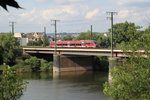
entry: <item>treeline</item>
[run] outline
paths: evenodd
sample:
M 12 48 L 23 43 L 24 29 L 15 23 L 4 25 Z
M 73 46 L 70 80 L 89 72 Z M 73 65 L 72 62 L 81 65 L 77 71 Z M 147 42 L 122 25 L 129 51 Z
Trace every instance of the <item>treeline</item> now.
M 128 54 L 128 58 L 124 58 L 122 62 L 118 62 L 112 71 L 111 74 L 113 81 L 111 82 L 106 82 L 104 85 L 104 93 L 109 96 L 113 96 L 111 97 L 115 100 L 150 100 L 150 26 L 146 29 L 142 31 L 141 30 L 142 27 L 138 26 L 134 26 L 136 25 L 134 23 L 130 23 L 126 22 L 124 23 L 120 23 L 115 25 L 114 28 L 114 41 L 115 41 L 114 45 L 119 47 L 124 51 L 127 56 Z M 141 52 L 137 52 L 140 50 L 141 50 Z M 129 50 L 130 52 L 130 53 L 128 52 Z
M 48 61 L 43 59 L 39 59 L 36 57 L 32 57 L 33 56 L 26 58 L 27 57 L 22 57 L 22 59 L 20 59 L 19 63 L 14 66 L 13 66 L 16 70 L 18 72 L 26 72 L 41 71 L 52 71 L 53 69 L 53 62 L 52 61 L 48 62 Z
M 119 45 L 123 42 L 129 42 L 132 36 L 134 36 L 136 34 L 141 34 L 139 33 L 143 34 L 145 31 L 146 30 L 141 30 L 142 27 L 141 26 L 137 26 L 133 23 L 131 22 L 127 22 L 127 21 L 123 23 L 118 23 L 113 25 L 113 39 L 114 41 L 113 46 L 116 48 L 120 48 Z M 111 45 L 111 29 L 108 29 L 108 33 L 104 34 L 103 33 L 97 34 L 98 33 L 93 33 L 91 38 L 93 39 L 91 40 L 96 40 L 98 43 L 100 47 L 105 48 L 109 48 Z M 63 40 L 89 40 L 90 38 L 90 31 L 86 32 L 82 32 L 78 37 L 72 38 L 71 36 L 67 36 L 62 39 Z

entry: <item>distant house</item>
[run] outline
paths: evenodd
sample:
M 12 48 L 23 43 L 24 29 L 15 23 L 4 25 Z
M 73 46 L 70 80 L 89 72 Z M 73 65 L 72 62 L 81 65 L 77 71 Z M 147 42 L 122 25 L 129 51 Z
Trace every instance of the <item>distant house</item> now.
M 27 38 L 25 33 L 23 33 L 17 32 L 19 33 L 14 33 L 14 37 L 18 39 L 20 43 L 20 46 L 26 46 L 28 42 L 28 38 Z
M 45 32 L 37 32 L 33 33 L 34 39 L 35 37 L 37 41 L 39 38 L 43 39 L 44 33 Z
M 36 41 L 36 39 L 33 35 L 33 33 L 27 33 L 26 36 L 28 38 L 28 42 L 35 41 Z

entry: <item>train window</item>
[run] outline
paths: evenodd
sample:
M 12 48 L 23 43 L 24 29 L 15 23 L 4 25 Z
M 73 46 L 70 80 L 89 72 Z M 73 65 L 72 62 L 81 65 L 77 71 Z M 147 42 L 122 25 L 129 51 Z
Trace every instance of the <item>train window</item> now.
M 63 45 L 61 44 L 56 44 L 59 45 Z
M 56 44 L 54 43 L 49 43 L 52 44 Z
M 91 42 L 90 42 L 90 44 L 95 44 Z
M 77 44 L 69 44 L 75 46 Z
M 81 46 L 81 44 L 76 44 L 76 46 Z
M 85 44 L 92 44 L 90 42 L 86 42 Z

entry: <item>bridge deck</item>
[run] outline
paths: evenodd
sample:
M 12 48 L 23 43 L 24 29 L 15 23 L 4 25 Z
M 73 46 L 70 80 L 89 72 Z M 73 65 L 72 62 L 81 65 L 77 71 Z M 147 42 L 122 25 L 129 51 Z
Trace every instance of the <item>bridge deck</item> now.
M 95 48 L 57 48 L 57 54 L 70 55 L 86 55 L 101 56 L 111 56 L 111 49 L 107 49 Z M 55 49 L 56 48 L 41 47 L 24 47 L 23 50 L 27 53 L 38 53 L 49 54 L 53 54 Z M 122 50 L 116 50 L 116 48 L 113 52 L 113 55 L 117 57 L 126 57 L 128 56 L 124 55 Z

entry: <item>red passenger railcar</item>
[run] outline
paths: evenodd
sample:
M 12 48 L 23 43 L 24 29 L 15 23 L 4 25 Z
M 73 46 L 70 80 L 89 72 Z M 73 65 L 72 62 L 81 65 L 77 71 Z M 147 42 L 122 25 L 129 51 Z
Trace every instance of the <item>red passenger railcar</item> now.
M 57 41 L 56 43 L 57 47 L 83 47 L 83 48 L 87 47 L 90 48 L 88 47 L 96 48 L 98 45 L 96 41 L 94 40 L 81 40 L 79 41 Z M 50 41 L 49 47 L 50 46 L 51 47 L 55 47 L 55 41 Z

